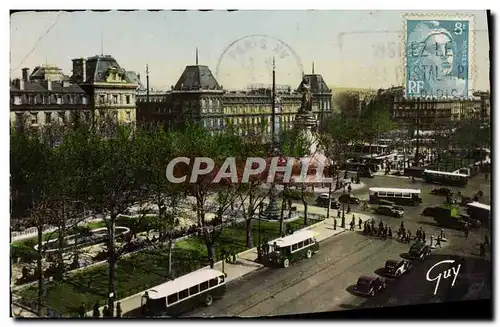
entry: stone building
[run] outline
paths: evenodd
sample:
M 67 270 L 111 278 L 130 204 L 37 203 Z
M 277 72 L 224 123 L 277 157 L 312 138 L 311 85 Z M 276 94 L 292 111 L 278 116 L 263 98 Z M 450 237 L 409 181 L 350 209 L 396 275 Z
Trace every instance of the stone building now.
M 133 72 L 123 70 L 112 56 L 92 56 L 86 59 L 82 58 L 73 60 L 73 73 L 71 77 L 64 75 L 60 67 L 49 65 L 37 66 L 30 75 L 30 68 L 22 68 L 22 78 L 11 80 L 10 91 L 10 115 L 11 125 L 21 128 L 26 125 L 35 128 L 51 123 L 69 124 L 81 120 L 91 123 L 95 116 L 107 112 L 119 122 L 126 124 L 135 124 L 136 116 L 136 100 L 137 90 L 140 85 L 138 76 Z
M 138 98 L 137 106 L 138 114 L 137 121 L 144 123 L 162 123 L 167 129 L 171 128 L 181 121 L 188 119 L 202 122 L 204 126 L 214 131 L 220 130 L 231 125 L 242 133 L 259 132 L 270 134 L 271 128 L 272 85 L 253 85 L 245 90 L 231 91 L 226 90 L 217 81 L 208 66 L 200 65 L 188 65 L 176 83 L 168 92 L 149 92 L 149 98 L 147 92 L 141 92 Z M 292 127 L 295 115 L 300 106 L 301 96 L 300 90 L 294 90 L 289 86 L 276 85 L 276 127 L 285 129 Z M 332 93 L 320 74 L 310 74 L 304 76 L 309 82 L 313 96 L 313 112 L 316 118 L 320 120 L 332 111 Z
M 81 119 L 90 121 L 91 115 L 91 108 L 89 96 L 80 86 L 70 82 L 68 77 L 64 75 L 58 67 L 45 65 L 45 66 L 36 67 L 30 76 L 28 67 L 23 69 L 22 77 L 12 81 L 10 87 L 10 117 L 11 125 L 19 129 L 28 126 L 32 128 L 37 128 L 46 124 L 56 122 L 64 124 L 72 122 Z

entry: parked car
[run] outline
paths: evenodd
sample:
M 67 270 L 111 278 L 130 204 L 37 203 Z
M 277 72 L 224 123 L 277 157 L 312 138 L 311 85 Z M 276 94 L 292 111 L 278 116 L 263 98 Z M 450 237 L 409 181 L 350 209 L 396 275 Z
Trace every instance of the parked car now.
M 469 227 L 476 229 L 481 227 L 481 223 L 479 220 L 471 218 L 469 215 L 464 214 L 460 214 L 460 216 L 459 216 L 462 221 L 469 223 Z
M 466 205 L 473 202 L 473 201 L 471 197 L 462 196 L 461 199 L 460 205 L 463 206 L 468 206 Z
M 361 276 L 358 280 L 354 288 L 354 292 L 365 295 L 373 296 L 377 293 L 386 288 L 386 282 L 383 278 L 376 276 Z
M 423 260 L 431 253 L 431 249 L 429 246 L 422 242 L 418 241 L 419 242 L 416 242 L 412 245 L 411 246 L 409 250 L 408 255 L 412 258 Z
M 408 272 L 412 267 L 411 262 L 406 260 L 387 260 L 385 264 L 385 275 L 387 275 L 393 277 L 399 277 L 406 272 Z
M 431 194 L 438 195 L 446 196 L 450 196 L 454 193 L 448 188 L 434 188 L 431 192 Z
M 403 210 L 399 207 L 383 205 L 382 205 L 377 208 L 377 213 L 382 215 L 391 216 L 399 218 L 403 217 L 404 213 L 404 210 Z
M 340 203 L 353 204 L 360 204 L 361 202 L 361 200 L 359 198 L 351 196 L 348 194 L 344 194 L 340 196 L 338 200 Z
M 322 207 L 328 207 L 328 193 L 323 193 L 319 195 L 316 200 L 316 205 Z M 339 209 L 341 205 L 339 201 L 337 200 L 332 196 L 330 200 L 330 208 L 333 209 Z

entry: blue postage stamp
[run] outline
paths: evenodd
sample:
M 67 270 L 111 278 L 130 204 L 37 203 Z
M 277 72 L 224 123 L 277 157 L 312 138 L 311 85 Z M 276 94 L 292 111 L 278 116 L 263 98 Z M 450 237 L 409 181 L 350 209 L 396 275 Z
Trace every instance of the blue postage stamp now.
M 464 15 L 451 16 L 427 15 L 405 16 L 405 33 L 404 37 L 405 61 L 405 86 L 406 96 L 410 98 L 435 98 L 440 99 L 467 98 L 472 90 L 472 69 L 473 61 L 472 54 L 474 42 L 473 17 Z

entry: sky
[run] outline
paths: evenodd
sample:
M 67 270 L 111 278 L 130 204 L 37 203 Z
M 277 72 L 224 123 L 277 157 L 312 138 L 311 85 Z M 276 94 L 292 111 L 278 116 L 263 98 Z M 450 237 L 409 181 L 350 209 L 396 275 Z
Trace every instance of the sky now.
M 166 90 L 176 83 L 186 65 L 195 65 L 197 47 L 199 64 L 208 66 L 221 85 L 228 89 L 238 89 L 250 84 L 272 84 L 272 56 L 276 57 L 276 83 L 297 87 L 301 80 L 302 71 L 307 74 L 312 72 L 313 61 L 315 73 L 321 74 L 329 86 L 356 88 L 380 88 L 403 84 L 402 42 L 404 33 L 403 11 L 319 10 L 298 10 L 288 11 L 278 10 L 274 11 L 221 11 L 203 12 L 197 11 L 175 12 L 170 11 L 152 12 L 143 11 L 125 12 L 26 12 L 11 15 L 10 50 L 10 78 L 20 77 L 22 67 L 32 68 L 46 63 L 59 66 L 67 75 L 71 75 L 72 63 L 71 59 L 91 56 L 102 53 L 113 56 L 123 68 L 139 73 L 144 84 L 146 64 L 149 68 L 150 84 L 152 88 Z M 489 90 L 489 44 L 485 11 L 469 11 L 465 13 L 474 15 L 474 90 Z

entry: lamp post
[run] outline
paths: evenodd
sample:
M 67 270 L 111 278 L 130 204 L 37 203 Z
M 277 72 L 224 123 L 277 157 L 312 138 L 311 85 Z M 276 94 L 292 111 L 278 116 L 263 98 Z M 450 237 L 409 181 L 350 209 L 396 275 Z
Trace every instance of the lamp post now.
M 345 228 L 345 201 L 343 201 L 342 204 L 342 214 L 341 227 L 344 228 Z M 343 195 L 345 195 L 345 186 L 343 189 Z

